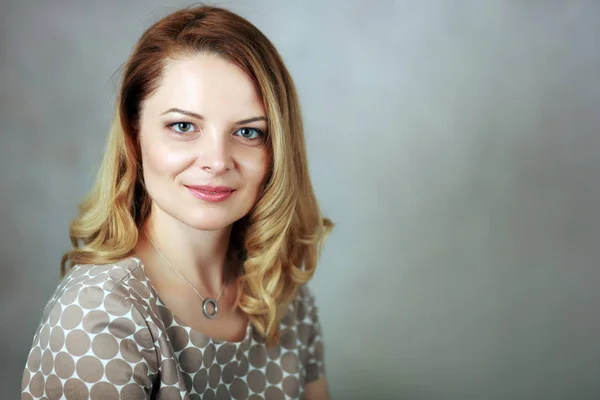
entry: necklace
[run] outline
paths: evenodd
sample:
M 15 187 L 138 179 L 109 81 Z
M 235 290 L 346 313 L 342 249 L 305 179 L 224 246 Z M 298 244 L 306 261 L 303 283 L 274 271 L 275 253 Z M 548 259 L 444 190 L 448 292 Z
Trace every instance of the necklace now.
M 173 266 L 166 258 L 150 238 L 150 237 L 144 230 L 143 232 L 148 240 L 165 263 L 170 268 L 183 280 L 184 280 L 203 302 L 202 305 L 204 315 L 208 318 L 212 319 L 216 317 L 218 311 L 218 307 L 217 303 L 220 299 L 223 294 L 225 289 L 227 285 L 225 283 L 219 295 L 216 300 L 212 298 L 206 298 L 200 294 L 198 290 L 194 287 L 192 283 L 176 269 Z M 213 311 L 209 313 L 208 304 L 212 305 Z

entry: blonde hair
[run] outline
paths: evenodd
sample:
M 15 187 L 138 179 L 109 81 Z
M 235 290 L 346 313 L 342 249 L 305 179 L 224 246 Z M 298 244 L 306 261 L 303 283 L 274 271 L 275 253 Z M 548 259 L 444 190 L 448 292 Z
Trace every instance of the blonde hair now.
M 113 121 L 106 150 L 95 185 L 81 204 L 77 218 L 70 224 L 70 236 L 73 248 L 64 255 L 61 264 L 61 275 L 65 274 L 68 265 L 112 263 L 132 255 L 138 240 L 139 231 L 149 214 L 151 201 L 144 187 L 138 138 L 138 128 L 141 103 L 157 89 L 166 61 L 179 55 L 206 52 L 218 55 L 237 65 L 253 79 L 266 110 L 272 163 L 268 179 L 257 203 L 247 216 L 234 224 L 231 247 L 237 247 L 243 257 L 243 270 L 237 280 L 238 290 L 237 305 L 245 312 L 256 329 L 272 344 L 279 336 L 277 307 L 290 301 L 300 286 L 310 280 L 314 273 L 322 244 L 334 224 L 321 215 L 309 176 L 301 114 L 293 81 L 275 47 L 256 27 L 242 17 L 221 8 L 203 6 L 183 9 L 167 16 L 150 27 L 141 37 L 125 65 Z

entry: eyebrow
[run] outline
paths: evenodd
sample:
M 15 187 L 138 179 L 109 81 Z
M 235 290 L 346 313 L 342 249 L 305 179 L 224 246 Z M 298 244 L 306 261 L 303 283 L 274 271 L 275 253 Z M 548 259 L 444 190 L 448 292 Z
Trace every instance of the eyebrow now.
M 189 111 L 177 108 L 171 108 L 160 114 L 163 115 L 172 112 L 180 113 L 197 119 L 204 120 L 204 118 L 202 115 Z M 258 121 L 263 121 L 267 122 L 267 118 L 263 116 L 259 116 L 250 118 L 242 120 L 235 123 L 236 125 L 240 125 Z

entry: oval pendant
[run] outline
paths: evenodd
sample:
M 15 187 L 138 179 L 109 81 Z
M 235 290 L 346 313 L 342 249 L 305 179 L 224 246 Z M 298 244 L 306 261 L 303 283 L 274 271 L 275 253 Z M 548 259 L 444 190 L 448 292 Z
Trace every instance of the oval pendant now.
M 203 312 L 206 317 L 210 319 L 212 319 L 217 316 L 218 308 L 216 301 L 210 298 L 208 298 L 204 300 L 203 305 Z M 208 304 L 212 304 L 213 308 L 213 312 L 209 314 L 208 305 Z

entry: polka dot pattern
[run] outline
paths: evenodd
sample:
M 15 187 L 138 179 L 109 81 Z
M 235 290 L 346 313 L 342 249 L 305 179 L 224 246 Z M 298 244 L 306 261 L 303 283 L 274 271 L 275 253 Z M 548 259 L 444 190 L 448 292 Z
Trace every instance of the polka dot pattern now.
M 41 323 L 35 335 L 22 378 L 22 399 L 74 399 L 79 398 L 102 399 L 146 399 L 153 388 L 161 399 L 297 399 L 302 397 L 304 385 L 324 374 L 322 336 L 314 299 L 307 287 L 302 287 L 280 322 L 281 337 L 278 343 L 269 347 L 259 333 L 249 326 L 242 342 L 229 342 L 216 340 L 192 329 L 175 316 L 161 301 L 145 273 L 142 263 L 137 258 L 128 258 L 117 263 L 104 265 L 78 265 L 69 271 L 45 307 Z

